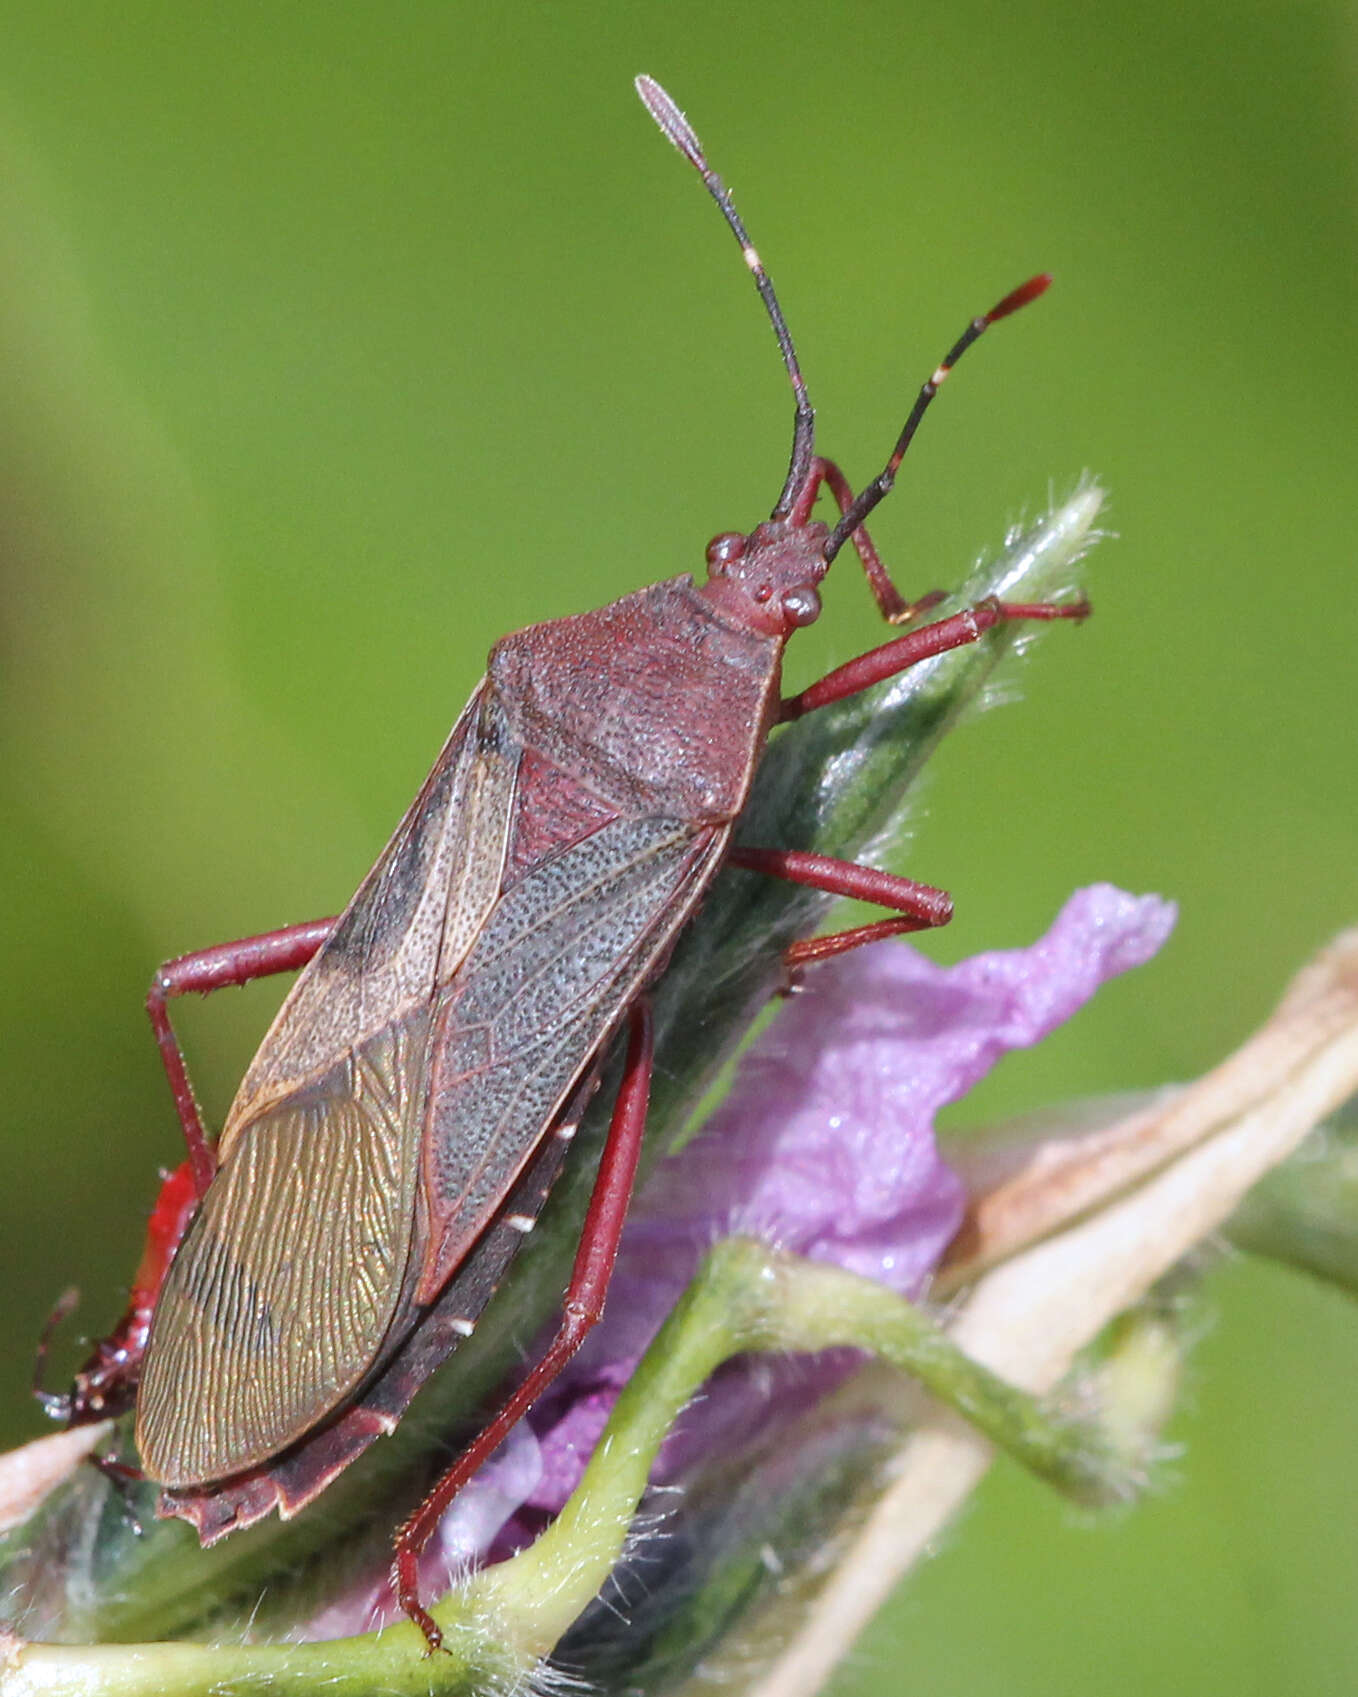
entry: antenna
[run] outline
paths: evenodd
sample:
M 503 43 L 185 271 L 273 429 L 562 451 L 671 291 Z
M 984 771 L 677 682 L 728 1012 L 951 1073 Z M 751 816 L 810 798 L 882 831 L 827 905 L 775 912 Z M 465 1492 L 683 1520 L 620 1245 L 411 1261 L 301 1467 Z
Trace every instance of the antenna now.
M 771 516 L 775 520 L 786 516 L 810 472 L 814 448 L 814 413 L 789 329 L 770 279 L 733 204 L 730 192 L 709 164 L 692 126 L 669 94 L 652 78 L 643 74 L 634 80 L 637 93 L 661 131 L 696 169 L 740 244 L 743 258 L 752 275 L 776 335 L 795 398 L 793 443 L 787 479 Z
M 975 318 L 922 387 L 884 470 L 863 488 L 842 516 L 827 540 L 824 553 L 827 566 L 853 533 L 893 487 L 896 473 L 928 407 L 960 358 L 989 326 L 1035 300 L 1046 291 L 1053 279 L 1045 273 L 1032 278 L 1007 295 L 985 315 Z

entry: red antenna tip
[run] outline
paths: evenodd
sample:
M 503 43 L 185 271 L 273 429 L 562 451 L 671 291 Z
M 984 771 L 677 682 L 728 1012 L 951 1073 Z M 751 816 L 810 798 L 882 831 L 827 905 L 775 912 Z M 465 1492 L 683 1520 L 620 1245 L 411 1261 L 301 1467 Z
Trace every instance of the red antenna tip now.
M 993 323 L 1009 315 L 1040 297 L 1052 283 L 1052 274 L 1042 273 L 1030 279 L 1007 295 L 985 315 L 987 323 Z

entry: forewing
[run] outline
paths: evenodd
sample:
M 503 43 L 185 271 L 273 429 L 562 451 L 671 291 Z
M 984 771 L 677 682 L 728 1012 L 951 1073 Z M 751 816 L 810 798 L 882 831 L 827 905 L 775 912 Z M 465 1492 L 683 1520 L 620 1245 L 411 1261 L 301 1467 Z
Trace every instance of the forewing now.
M 514 812 L 519 746 L 508 730 L 500 704 L 483 683 L 464 710 L 421 791 L 317 956 L 297 979 L 242 1082 L 218 1146 L 225 1159 L 240 1128 L 267 1107 L 326 1074 L 345 1052 L 429 1001 L 454 973 L 493 909 L 499 891 Z
M 234 1474 L 270 1458 L 342 1401 L 372 1366 L 399 1297 L 410 1252 L 428 1018 L 424 1015 L 367 1041 L 314 1086 L 244 1127 L 169 1270 L 157 1309 L 138 1399 L 138 1446 L 147 1475 L 167 1485 L 190 1485 Z
M 502 896 L 436 1016 L 424 1169 L 432 1225 L 417 1299 L 432 1300 L 491 1217 L 566 1097 L 641 985 L 652 975 L 690 911 L 726 840 L 725 828 L 696 829 L 686 820 L 650 816 L 615 820 L 525 875 Z
M 327 1421 L 270 1463 L 223 1482 L 162 1492 L 156 1513 L 181 1517 L 193 1525 L 205 1547 L 230 1532 L 252 1524 L 276 1509 L 286 1519 L 307 1505 L 380 1436 L 392 1432 L 415 1394 L 434 1370 L 474 1332 L 477 1321 L 523 1241 L 522 1221 L 537 1217 L 556 1178 L 597 1078 L 591 1073 L 576 1091 L 573 1100 L 507 1196 L 492 1226 L 484 1232 L 430 1310 L 426 1311 L 375 1377 Z
M 168 1485 L 201 1485 L 267 1460 L 327 1416 L 377 1364 L 407 1289 L 419 1214 L 415 1196 L 427 1087 L 428 1032 L 440 985 L 451 977 L 495 906 L 506 853 L 518 752 L 495 701 L 483 688 L 473 697 L 419 796 L 320 953 L 294 985 L 241 1088 L 219 1145 L 220 1167 L 168 1276 L 153 1321 L 139 1399 L 138 1443 L 148 1475 Z

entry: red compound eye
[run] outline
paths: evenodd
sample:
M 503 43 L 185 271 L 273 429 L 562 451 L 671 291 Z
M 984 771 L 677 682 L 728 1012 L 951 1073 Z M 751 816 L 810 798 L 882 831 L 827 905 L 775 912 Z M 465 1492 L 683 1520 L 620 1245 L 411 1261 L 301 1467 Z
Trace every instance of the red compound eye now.
M 710 572 L 719 572 L 742 555 L 745 549 L 746 539 L 741 533 L 727 532 L 715 536 L 708 544 L 706 550 L 706 559 Z
M 786 591 L 781 602 L 784 612 L 791 624 L 796 627 L 804 627 L 814 622 L 819 617 L 821 610 L 821 598 L 815 587 L 808 585 Z

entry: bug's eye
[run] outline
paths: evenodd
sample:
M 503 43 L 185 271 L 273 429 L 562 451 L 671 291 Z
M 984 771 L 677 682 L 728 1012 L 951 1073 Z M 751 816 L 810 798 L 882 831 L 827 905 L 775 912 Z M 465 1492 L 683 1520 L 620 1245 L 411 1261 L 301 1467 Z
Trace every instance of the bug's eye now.
M 745 549 L 746 539 L 741 533 L 727 532 L 715 536 L 708 544 L 706 550 L 706 559 L 709 570 L 715 574 L 720 573 L 733 561 L 740 557 Z
M 822 607 L 820 595 L 814 586 L 807 585 L 786 591 L 782 597 L 782 607 L 791 624 L 796 627 L 804 627 L 814 622 L 819 617 Z

